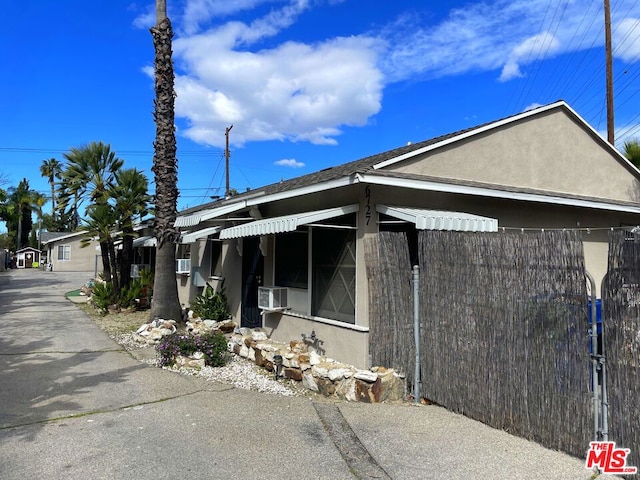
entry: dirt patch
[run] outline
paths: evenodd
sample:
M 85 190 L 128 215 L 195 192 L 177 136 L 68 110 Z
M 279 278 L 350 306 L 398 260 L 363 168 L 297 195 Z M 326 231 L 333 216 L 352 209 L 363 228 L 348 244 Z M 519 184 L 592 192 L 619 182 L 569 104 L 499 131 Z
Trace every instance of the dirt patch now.
M 99 311 L 89 304 L 79 304 L 78 307 L 82 310 L 104 331 L 110 335 L 119 335 L 134 332 L 142 325 L 150 321 L 150 310 L 144 310 L 128 312 L 109 313 L 105 315 L 101 315 Z

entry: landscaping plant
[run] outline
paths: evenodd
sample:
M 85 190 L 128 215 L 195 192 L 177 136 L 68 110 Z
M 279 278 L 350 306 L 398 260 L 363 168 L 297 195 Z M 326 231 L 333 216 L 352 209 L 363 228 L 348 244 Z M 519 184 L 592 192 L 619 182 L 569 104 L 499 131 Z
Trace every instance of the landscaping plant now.
M 104 315 L 108 313 L 108 307 L 114 303 L 114 297 L 113 284 L 106 282 L 96 282 L 91 291 L 91 303 Z
M 227 320 L 230 316 L 230 311 L 227 304 L 227 300 L 223 281 L 220 286 L 220 290 L 216 292 L 208 282 L 202 294 L 198 294 L 191 306 L 191 309 L 195 315 L 202 319 L 218 321 Z
M 224 335 L 220 333 L 207 333 L 200 335 L 188 335 L 175 333 L 162 338 L 159 344 L 155 345 L 159 360 L 160 367 L 172 366 L 175 362 L 176 356 L 183 356 L 187 357 L 197 352 L 204 353 L 205 365 L 215 367 L 224 366 L 228 360 L 227 341 Z

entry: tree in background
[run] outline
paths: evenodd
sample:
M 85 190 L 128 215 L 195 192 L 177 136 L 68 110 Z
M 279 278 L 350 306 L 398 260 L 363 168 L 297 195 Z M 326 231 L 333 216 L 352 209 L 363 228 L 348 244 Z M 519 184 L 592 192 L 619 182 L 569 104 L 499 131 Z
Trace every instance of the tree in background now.
M 43 221 L 43 207 L 47 200 L 45 196 L 38 192 L 32 192 L 32 206 L 36 213 L 38 221 L 38 227 L 37 236 L 35 235 L 35 231 L 32 231 L 33 234 L 30 241 L 30 245 L 35 248 L 41 250 L 42 229 Z
M 624 151 L 623 153 L 628 160 L 635 166 L 640 169 L 640 145 L 637 140 L 632 140 L 624 143 Z
M 72 148 L 69 153 L 64 154 L 68 164 L 62 173 L 63 180 L 62 185 L 65 190 L 61 190 L 60 199 L 60 205 L 63 209 L 67 208 L 72 200 L 75 204 L 74 209 L 77 214 L 78 204 L 78 199 L 85 199 L 91 205 L 85 209 L 85 214 L 89 214 L 89 208 L 93 208 L 93 206 L 106 205 L 110 197 L 110 191 L 113 187 L 116 173 L 123 165 L 124 161 L 116 157 L 115 152 L 112 152 L 110 146 L 100 142 L 93 142 L 86 146 L 78 148 Z M 112 269 L 109 258 L 108 244 L 101 243 L 101 255 L 105 282 L 111 282 Z
M 87 209 L 87 217 L 85 223 L 86 236 L 81 241 L 83 247 L 87 247 L 95 237 L 97 238 L 100 245 L 102 255 L 104 279 L 107 283 L 111 283 L 113 287 L 113 292 L 116 297 L 119 293 L 120 289 L 120 283 L 116 266 L 115 244 L 113 236 L 114 232 L 114 228 L 117 223 L 117 215 L 113 206 L 105 202 L 91 205 Z
M 31 213 L 34 202 L 35 194 L 30 188 L 29 183 L 25 177 L 17 187 L 13 187 L 9 188 L 9 197 L 7 202 L 6 217 L 6 223 L 8 232 L 15 232 L 15 241 L 16 251 L 29 245 L 29 235 L 32 228 L 32 220 Z
M 155 53 L 155 84 L 154 117 L 156 128 L 154 146 L 153 169 L 156 184 L 154 228 L 156 239 L 156 260 L 154 282 L 154 292 L 150 318 L 163 318 L 179 320 L 181 316 L 181 307 L 179 302 L 175 272 L 175 246 L 178 240 L 179 233 L 174 224 L 177 214 L 177 172 L 176 143 L 174 119 L 175 115 L 174 96 L 174 73 L 172 59 L 172 41 L 173 33 L 171 23 L 167 15 L 166 0 L 156 0 L 156 24 L 151 30 Z
M 46 177 L 51 188 L 51 201 L 52 205 L 51 210 L 51 215 L 54 222 L 56 217 L 55 210 L 56 205 L 55 198 L 55 180 L 61 178 L 62 168 L 63 164 L 54 158 L 46 160 L 45 159 L 40 167 L 41 176 Z
M 148 179 L 144 174 L 136 169 L 121 169 L 115 173 L 115 182 L 110 192 L 110 196 L 113 200 L 118 227 L 122 234 L 122 248 L 120 254 L 119 270 L 120 288 L 128 287 L 131 279 L 130 273 L 133 260 L 134 223 L 137 218 L 142 219 L 148 212 L 148 203 L 150 199 L 148 192 Z

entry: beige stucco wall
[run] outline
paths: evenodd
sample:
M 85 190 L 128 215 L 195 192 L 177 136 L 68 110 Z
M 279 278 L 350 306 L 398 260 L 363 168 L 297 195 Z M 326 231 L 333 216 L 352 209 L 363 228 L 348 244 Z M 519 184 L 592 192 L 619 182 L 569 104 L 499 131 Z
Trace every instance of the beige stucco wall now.
M 640 183 L 631 173 L 632 169 L 601 144 L 601 139 L 594 140 L 595 134 L 577 123 L 562 110 L 555 110 L 541 115 L 475 135 L 467 139 L 422 155 L 418 158 L 387 166 L 384 170 L 500 185 L 616 200 L 636 202 L 640 200 Z
M 340 195 L 315 195 L 280 203 L 277 209 L 269 210 L 263 209 L 265 217 L 355 203 L 360 203 L 356 249 L 357 274 L 356 309 L 356 322 L 354 326 L 293 313 L 271 313 L 264 315 L 264 326 L 271 338 L 277 341 L 301 340 L 301 334 L 310 335 L 313 330 L 322 342 L 328 356 L 350 364 L 365 368 L 369 366 L 368 301 L 367 281 L 363 247 L 365 239 L 375 235 L 378 230 L 378 218 L 374 208 L 377 203 L 465 212 L 497 218 L 500 226 L 508 231 L 524 229 L 534 231 L 557 228 L 580 228 L 583 236 L 586 268 L 595 277 L 598 291 L 607 266 L 608 230 L 612 227 L 640 223 L 640 216 L 636 215 L 598 211 L 590 209 L 489 198 L 402 189 L 386 186 L 356 184 L 343 190 Z M 223 272 L 228 300 L 234 318 L 240 323 L 242 278 L 242 239 L 234 239 L 223 243 Z M 273 237 L 268 237 L 265 248 L 264 286 L 273 286 Z M 301 290 L 291 293 L 297 304 L 304 304 L 307 300 L 308 292 Z M 197 291 L 188 285 L 182 285 L 180 289 L 182 302 L 188 305 L 185 293 Z M 192 262 L 197 261 L 201 249 L 192 247 Z
M 67 272 L 96 272 L 96 268 L 98 274 L 103 271 L 101 257 L 100 246 L 97 241 L 91 241 L 88 246 L 82 247 L 81 241 L 82 236 L 75 237 L 49 242 L 46 246 L 49 261 L 52 263 L 54 271 Z M 58 260 L 58 245 L 70 245 L 70 260 Z

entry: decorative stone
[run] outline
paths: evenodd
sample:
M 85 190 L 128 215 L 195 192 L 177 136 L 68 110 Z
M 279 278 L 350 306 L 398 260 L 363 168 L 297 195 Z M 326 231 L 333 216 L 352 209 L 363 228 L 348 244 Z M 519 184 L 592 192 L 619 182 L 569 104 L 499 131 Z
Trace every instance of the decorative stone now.
M 329 372 L 329 365 L 325 364 L 320 364 L 314 365 L 312 364 L 311 372 L 314 377 L 321 378 L 328 378 Z
M 353 376 L 353 372 L 350 368 L 346 367 L 341 367 L 339 368 L 331 368 L 328 372 L 328 378 L 332 381 L 336 381 L 341 380 L 345 378 L 349 378 Z
M 299 364 L 297 358 L 297 356 L 293 354 L 291 354 L 283 356 L 283 366 L 291 368 L 295 368 L 299 369 Z
M 313 351 L 309 353 L 309 362 L 312 366 L 320 364 L 323 360 L 322 359 L 318 353 L 314 351 Z
M 356 379 L 365 381 L 370 383 L 375 382 L 378 378 L 378 374 L 374 372 L 366 370 L 357 370 L 354 375 Z
M 297 381 L 302 381 L 302 373 L 299 369 L 295 368 L 284 368 L 284 377 L 290 379 Z
M 309 372 L 305 372 L 302 376 L 302 385 L 309 390 L 316 392 L 319 392 L 319 388 L 316 381 L 315 377 Z
M 148 328 L 151 326 L 148 324 L 143 324 L 137 329 L 135 333 L 140 335 L 144 336 L 148 335 Z
M 251 336 L 252 340 L 256 342 L 258 341 L 267 340 L 268 338 L 266 333 L 262 331 L 254 330 L 251 334 Z
M 320 378 L 316 377 L 316 383 L 318 387 L 318 392 L 323 395 L 327 396 L 331 396 L 335 394 L 336 389 L 336 385 L 328 379 L 324 378 Z
M 335 395 L 342 399 L 349 401 L 355 401 L 356 397 L 355 388 L 355 379 L 351 378 L 349 379 L 344 379 L 337 384 L 335 390 Z
M 249 348 L 245 345 L 241 345 L 239 351 L 239 355 L 244 358 L 248 358 L 249 354 Z

